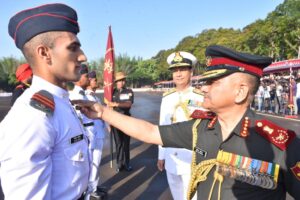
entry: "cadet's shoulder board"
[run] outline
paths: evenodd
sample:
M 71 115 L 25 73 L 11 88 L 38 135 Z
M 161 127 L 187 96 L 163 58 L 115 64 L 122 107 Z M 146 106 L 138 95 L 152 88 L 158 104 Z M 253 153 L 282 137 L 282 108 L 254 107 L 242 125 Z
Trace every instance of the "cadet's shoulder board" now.
M 193 91 L 193 93 L 200 94 L 198 95 L 203 95 L 203 94 L 200 89 L 194 88 Z
M 40 90 L 40 91 L 36 93 L 31 97 L 30 104 L 33 107 L 46 113 L 47 114 L 51 114 L 53 113 L 55 108 L 55 104 L 54 100 L 53 95 L 45 90 Z
M 175 90 L 177 89 L 173 88 L 167 91 L 168 92 L 163 93 L 163 97 L 165 97 L 177 91 Z
M 267 120 L 257 120 L 255 124 L 256 131 L 262 136 L 280 149 L 282 150 L 286 150 L 286 149 L 289 144 L 296 136 L 295 132 L 283 128 Z

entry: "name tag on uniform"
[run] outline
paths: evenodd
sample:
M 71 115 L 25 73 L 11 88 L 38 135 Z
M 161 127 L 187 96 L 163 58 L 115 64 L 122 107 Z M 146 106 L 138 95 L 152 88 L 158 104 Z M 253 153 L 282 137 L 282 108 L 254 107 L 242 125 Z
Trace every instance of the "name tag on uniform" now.
M 195 147 L 194 151 L 199 154 L 203 157 L 205 158 L 207 154 L 207 151 L 204 150 L 198 147 Z
M 128 94 L 120 94 L 120 100 L 129 100 L 130 99 L 130 95 Z
M 73 144 L 82 140 L 83 140 L 83 136 L 84 138 L 83 134 L 79 135 L 78 135 L 74 137 L 73 136 L 70 140 L 70 143 Z

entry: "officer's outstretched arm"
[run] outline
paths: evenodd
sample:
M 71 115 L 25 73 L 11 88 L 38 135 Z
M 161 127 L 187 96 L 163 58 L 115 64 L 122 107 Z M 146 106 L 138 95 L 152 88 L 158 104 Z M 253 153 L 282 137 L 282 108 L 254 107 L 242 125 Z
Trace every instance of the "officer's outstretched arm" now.
M 102 119 L 107 122 L 111 125 L 119 129 L 128 135 L 144 142 L 149 143 L 155 144 L 162 145 L 162 142 L 159 131 L 158 126 L 153 124 L 146 121 L 131 117 L 118 113 L 107 107 L 105 107 L 100 104 L 95 102 L 78 100 L 74 100 L 73 103 L 77 105 L 77 109 L 80 109 L 87 117 L 95 119 L 97 118 Z

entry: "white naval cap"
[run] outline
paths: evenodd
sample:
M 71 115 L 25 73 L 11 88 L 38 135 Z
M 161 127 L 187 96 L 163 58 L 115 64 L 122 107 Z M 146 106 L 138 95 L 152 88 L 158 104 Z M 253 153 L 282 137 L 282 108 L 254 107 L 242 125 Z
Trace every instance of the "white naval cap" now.
M 176 51 L 178 52 L 174 52 L 168 56 L 167 61 L 167 62 L 169 65 L 169 69 L 176 67 L 194 67 L 197 62 L 197 58 L 192 54 L 187 52 L 181 51 Z

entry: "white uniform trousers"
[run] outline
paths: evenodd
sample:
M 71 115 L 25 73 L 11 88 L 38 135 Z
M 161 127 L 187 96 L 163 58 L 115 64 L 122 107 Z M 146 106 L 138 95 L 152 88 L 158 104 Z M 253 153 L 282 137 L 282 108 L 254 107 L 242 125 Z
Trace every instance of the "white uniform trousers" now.
M 100 177 L 100 166 L 102 154 L 102 152 L 104 141 L 105 138 L 97 138 L 98 142 L 97 148 L 93 149 L 89 149 L 92 156 L 92 161 L 90 169 L 91 169 L 90 171 L 88 187 L 85 197 L 85 200 L 90 200 L 90 195 L 91 193 L 96 191 Z M 100 141 L 101 139 L 101 143 Z
M 187 199 L 187 195 L 190 178 L 191 177 L 189 173 L 180 175 L 173 174 L 166 171 L 168 183 L 171 191 L 172 196 L 174 200 L 185 200 Z M 197 193 L 195 193 L 194 198 L 193 196 L 192 200 L 197 200 Z

